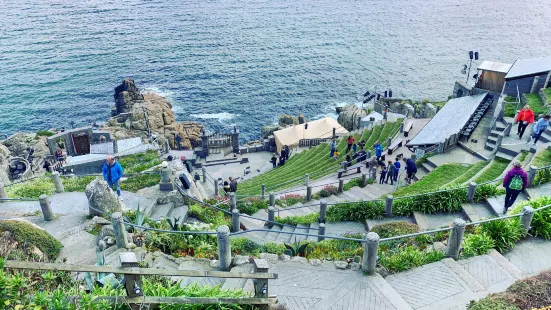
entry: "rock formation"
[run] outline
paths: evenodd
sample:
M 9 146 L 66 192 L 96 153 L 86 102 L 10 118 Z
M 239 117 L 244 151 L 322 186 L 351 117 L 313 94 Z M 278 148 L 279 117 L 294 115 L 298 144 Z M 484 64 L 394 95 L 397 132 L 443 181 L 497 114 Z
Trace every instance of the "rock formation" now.
M 121 211 L 121 204 L 117 196 L 109 186 L 107 182 L 103 178 L 98 178 L 89 183 L 86 187 L 85 192 L 88 199 L 89 205 L 89 214 L 95 216 L 102 216 L 103 212 L 107 213 L 111 213 Z
M 155 94 L 141 94 L 135 85 L 134 80 L 126 78 L 120 85 L 115 88 L 115 106 L 112 110 L 112 114 L 113 118 L 109 121 L 109 126 L 114 129 L 116 138 L 121 138 L 133 131 L 137 131 L 146 137 L 149 129 L 152 133 L 169 140 L 172 147 L 176 148 L 175 137 L 178 134 L 181 138 L 180 144 L 182 148 L 191 149 L 201 144 L 201 133 L 203 126 L 193 122 L 186 122 L 178 123 L 175 118 L 172 106 L 165 98 Z
M 7 169 L 10 157 L 17 157 L 28 158 L 30 163 L 32 161 L 32 168 L 35 174 L 42 170 L 43 160 L 47 155 L 50 155 L 50 151 L 47 145 L 46 138 L 47 137 L 39 136 L 33 133 L 24 133 L 20 132 L 15 134 L 1 144 L 0 145 L 0 181 L 6 182 L 3 175 L 6 172 L 6 179 L 9 172 Z M 29 156 L 29 150 L 33 150 L 32 156 Z
M 298 120 L 299 124 L 302 124 L 306 123 L 306 116 L 305 118 L 304 114 L 300 114 L 298 117 Z
M 6 184 L 10 182 L 9 177 L 9 162 L 10 152 L 8 148 L 4 145 L 0 143 L 0 182 Z
M 348 130 L 353 130 L 358 128 L 359 123 L 359 119 L 362 117 L 367 116 L 367 112 L 360 108 L 355 105 L 351 104 L 346 106 L 338 116 L 338 123 Z
M 281 114 L 279 117 L 279 125 L 283 127 L 286 127 L 291 125 L 295 125 L 299 124 L 299 121 L 297 117 L 290 115 L 285 114 Z
M 273 135 L 274 131 L 280 130 L 284 128 L 278 125 L 265 125 L 267 126 L 263 126 L 261 130 L 262 137 L 263 139 L 267 139 L 269 136 Z
M 186 175 L 187 179 L 191 181 L 190 183 L 190 187 L 188 191 L 190 194 L 199 200 L 202 201 L 209 198 L 204 189 L 201 182 L 193 182 L 194 178 L 187 170 L 184 166 L 181 160 L 174 160 L 167 163 L 169 167 L 174 174 L 170 177 L 177 182 L 180 183 L 179 178 L 178 180 L 180 174 L 183 173 Z

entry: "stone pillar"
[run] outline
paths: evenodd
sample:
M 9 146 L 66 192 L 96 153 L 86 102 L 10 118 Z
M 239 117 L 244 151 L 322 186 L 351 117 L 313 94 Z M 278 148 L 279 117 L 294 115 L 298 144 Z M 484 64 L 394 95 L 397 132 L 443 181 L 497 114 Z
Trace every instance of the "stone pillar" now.
M 371 150 L 368 150 L 367 153 L 367 157 L 369 160 L 372 156 Z
M 237 208 L 236 205 L 236 196 L 234 192 L 230 192 L 232 193 L 229 193 L 230 201 L 229 200 L 230 206 L 230 210 L 231 212 Z
M 238 209 L 236 208 L 232 210 L 232 231 L 234 232 L 238 232 L 240 229 L 240 213 Z
M 537 171 L 537 167 L 533 166 L 530 166 L 528 173 L 528 182 L 527 187 L 532 187 L 534 182 Z
M 320 223 L 325 223 L 327 207 L 327 203 L 322 201 L 320 201 L 320 209 L 318 221 Z
M 8 199 L 7 194 L 5 190 L 3 182 L 0 182 L 0 199 Z M 0 200 L 0 202 L 2 202 L 5 200 Z
M 121 212 L 116 212 L 111 215 L 111 220 L 115 235 L 117 247 L 120 249 L 121 248 L 126 248 L 126 246 L 128 242 L 125 225 L 124 225 L 123 221 L 123 217 Z
M 266 190 L 265 184 L 262 184 L 261 187 L 261 199 L 264 200 L 265 198 L 265 188 Z
M 467 201 L 468 203 L 472 203 L 474 199 L 476 191 L 477 184 L 474 182 L 470 182 L 467 192 Z
M 403 121 L 400 125 L 399 129 L 401 134 L 402 133 L 404 132 L 404 123 Z
M 43 194 L 44 195 L 40 195 L 39 200 L 39 202 L 43 216 L 45 221 L 50 221 L 54 219 L 54 215 L 51 208 L 50 204 L 50 200 L 48 196 Z
M 387 143 L 387 148 L 391 146 L 392 142 L 392 138 L 390 137 L 389 136 Z
M 538 82 L 540 77 L 539 76 L 535 76 L 531 87 L 530 93 L 534 93 L 538 91 L 537 90 L 536 87 L 537 89 Z
M 218 247 L 219 261 L 219 267 L 220 271 L 229 271 L 231 263 L 231 252 L 230 235 L 230 231 L 229 226 L 223 225 L 218 227 L 216 232 L 217 234 Z
M 64 188 L 59 172 L 55 171 L 56 172 L 53 172 L 51 176 L 54 184 L 55 186 L 55 192 L 58 193 L 62 193 L 64 192 Z
M 368 182 L 368 177 L 366 173 L 362 173 L 361 182 L 361 186 L 363 187 L 367 186 Z
M 308 186 L 309 184 L 309 174 L 305 174 L 304 178 L 305 186 Z
M 527 232 L 531 229 L 531 224 L 534 214 L 535 211 L 534 210 L 531 206 L 525 206 L 522 211 L 521 220 L 522 225 L 523 229 Z
M 376 269 L 378 250 L 378 246 L 380 237 L 377 233 L 373 232 L 369 232 L 366 237 L 364 244 L 364 251 L 362 263 L 362 270 L 369 275 L 373 275 L 376 273 Z
M 204 130 L 202 132 L 201 138 L 202 156 L 204 158 L 205 158 L 209 155 L 208 142 L 208 136 L 206 136 L 206 134 Z
M 113 145 L 113 153 L 116 154 L 118 153 L 118 146 L 117 141 L 114 137 L 112 141 Z
M 388 217 L 392 216 L 393 197 L 392 195 L 388 195 L 386 198 L 385 203 L 385 212 Z
M 234 127 L 234 130 L 232 134 L 232 145 L 233 153 L 239 154 L 239 129 L 236 127 Z
M 312 198 L 312 186 L 307 186 L 306 197 L 306 201 L 310 201 Z
M 504 135 L 505 134 L 501 133 L 497 136 L 496 146 L 494 150 L 494 153 L 497 153 L 498 149 L 501 145 L 503 140 Z
M 269 206 L 274 206 L 275 204 L 275 195 L 274 193 L 270 193 L 269 196 Z
M 342 193 L 344 190 L 344 180 L 340 178 L 339 177 L 338 192 L 338 193 Z
M 415 162 L 417 159 L 417 157 L 415 153 L 413 153 L 413 155 L 412 153 L 410 158 Z
M 466 223 L 463 219 L 459 218 L 453 222 L 453 228 L 450 234 L 450 237 L 448 241 L 448 245 L 446 251 L 446 256 L 457 260 L 459 256 L 459 253 L 463 239 Z
M 506 136 L 510 136 L 510 132 L 513 126 L 513 124 L 508 124 L 505 129 L 504 134 Z
M 324 223 L 320 223 L 319 225 L 318 236 L 318 242 L 325 240 L 325 231 L 326 227 Z
M 268 207 L 268 220 L 269 222 L 267 224 L 268 228 L 272 228 L 273 227 L 273 223 L 275 220 L 275 208 L 273 206 L 269 206 L 271 207 Z
M 172 173 L 171 169 L 168 166 L 166 162 L 162 162 L 161 175 L 161 179 L 159 185 L 159 189 L 162 191 L 171 191 L 174 189 L 173 184 L 170 179 L 170 176 Z
M 207 172 L 205 167 L 203 165 L 202 170 L 203 182 L 204 184 L 207 180 Z
M 219 196 L 219 193 L 218 180 L 213 180 L 213 181 L 215 196 Z

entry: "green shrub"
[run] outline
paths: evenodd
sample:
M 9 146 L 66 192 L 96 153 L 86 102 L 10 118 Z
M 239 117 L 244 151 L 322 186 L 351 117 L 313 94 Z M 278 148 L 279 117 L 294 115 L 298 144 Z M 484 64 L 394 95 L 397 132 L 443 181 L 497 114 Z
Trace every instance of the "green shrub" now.
M 505 299 L 497 297 L 495 294 L 490 294 L 489 296 L 477 301 L 472 300 L 467 307 L 467 310 L 520 310 L 520 308 L 510 304 Z
M 122 166 L 125 174 L 135 173 L 139 173 L 158 165 L 162 162 L 155 150 L 148 150 L 147 152 L 135 154 L 124 156 L 119 158 L 118 161 Z
M 236 238 L 231 240 L 231 246 L 232 254 L 235 255 L 247 255 L 258 256 L 258 255 L 261 251 L 261 245 L 258 244 L 253 241 L 246 238 Z
M 382 238 L 387 238 L 395 236 L 410 234 L 415 233 L 419 231 L 418 225 L 407 222 L 402 221 L 398 222 L 393 222 L 376 225 L 369 231 L 376 232 Z
M 280 202 L 278 204 L 286 206 L 291 206 L 298 203 L 302 203 L 306 201 L 305 197 L 299 194 L 284 194 L 286 195 L 280 197 L 278 202 Z
M 231 228 L 231 220 L 227 219 L 224 213 L 220 211 L 214 210 L 208 207 L 204 207 L 197 205 L 191 205 L 188 212 L 188 216 L 194 217 L 201 221 L 205 223 L 212 224 L 216 227 L 223 225 L 227 225 Z
M 332 185 L 327 185 L 329 186 L 325 186 L 319 193 L 321 198 L 324 198 L 329 197 L 332 195 L 337 195 L 338 193 L 338 189 L 337 187 Z
M 282 224 L 295 225 L 301 224 L 305 225 L 309 225 L 313 223 L 318 221 L 319 216 L 319 212 L 318 212 L 306 215 L 293 216 L 283 217 L 276 217 L 275 221 Z
M 470 166 L 462 164 L 446 164 L 436 168 L 429 174 L 419 181 L 405 187 L 400 188 L 391 194 L 395 197 L 406 196 L 428 192 L 440 189 L 445 184 L 449 183 L 469 170 Z
M 414 197 L 406 198 L 399 198 L 394 200 L 393 205 L 393 213 L 397 215 L 408 216 L 415 211 L 431 214 L 442 212 L 459 212 L 462 208 L 462 204 L 466 202 L 467 189 L 463 188 L 458 189 L 432 193 Z
M 128 178 L 120 183 L 121 189 L 127 191 L 134 192 L 134 193 L 141 189 L 148 187 L 154 186 L 158 184 L 160 180 L 160 174 L 142 174 L 140 175 L 136 175 L 128 177 Z
M 41 130 L 36 132 L 36 136 L 42 136 L 49 137 L 55 135 L 56 133 L 46 130 Z
M 391 273 L 401 272 L 409 269 L 427 264 L 441 260 L 445 257 L 445 253 L 441 251 L 437 251 L 425 252 L 412 246 L 407 246 L 405 247 L 399 247 L 385 252 L 379 251 L 380 263 L 383 266 Z
M 245 214 L 252 215 L 258 211 L 262 209 L 267 209 L 268 207 L 269 202 L 261 199 L 257 197 L 249 197 L 245 199 L 238 202 L 237 207 L 240 212 L 240 213 Z
M 86 188 L 87 185 L 93 180 L 100 177 L 90 176 L 85 176 L 81 177 L 62 177 L 61 179 L 64 186 L 64 190 L 67 192 L 84 192 Z
M 50 196 L 55 192 L 55 187 L 53 181 L 48 177 L 42 177 L 23 182 L 12 185 L 5 188 L 7 193 L 8 197 L 13 198 L 21 198 L 38 199 L 40 195 L 44 194 Z
M 385 203 L 381 201 L 364 201 L 366 202 L 352 203 L 341 203 L 334 205 L 330 206 L 327 210 L 326 216 L 329 222 L 348 221 L 359 221 L 363 222 L 367 219 L 382 219 L 385 215 Z
M 503 252 L 507 249 L 511 249 L 515 246 L 516 242 L 520 240 L 524 236 L 524 232 L 520 224 L 520 218 L 510 218 L 512 219 L 497 220 L 489 222 L 483 223 L 481 226 L 481 232 L 486 234 L 493 239 L 495 243 L 495 247 L 499 252 Z
M 12 233 L 16 241 L 25 246 L 30 247 L 37 247 L 52 260 L 57 258 L 63 245 L 61 243 L 47 232 L 30 224 L 19 221 L 6 220 L 4 221 L 0 221 L 0 231 L 8 231 Z
M 463 243 L 463 250 L 460 254 L 465 257 L 469 257 L 486 254 L 495 247 L 495 242 L 488 234 L 484 232 L 472 234 L 466 234 Z
M 535 155 L 531 164 L 539 168 L 545 167 L 546 166 L 551 165 L 551 148 L 546 148 L 546 149 L 540 152 L 539 152 Z
M 532 220 L 530 233 L 534 236 L 543 238 L 547 240 L 551 240 L 551 208 L 548 208 L 535 212 Z M 531 206 L 534 210 L 551 204 L 551 197 L 546 196 L 542 196 L 532 200 L 522 202 L 518 204 L 511 210 L 511 214 L 520 214 L 524 206 Z
M 361 242 L 349 240 L 341 240 L 329 239 L 315 243 L 311 243 L 307 255 L 308 259 L 316 258 L 318 259 L 339 260 L 343 260 L 357 256 L 363 256 L 363 246 Z M 345 234 L 343 237 L 361 239 L 365 239 L 361 234 L 357 233 L 355 234 Z
M 356 178 L 349 180 L 345 185 L 344 183 L 343 190 L 346 191 L 347 191 L 356 186 L 360 187 L 364 187 L 362 185 L 362 179 L 360 178 Z M 368 184 L 370 184 L 369 182 L 373 183 L 373 180 L 368 179 Z

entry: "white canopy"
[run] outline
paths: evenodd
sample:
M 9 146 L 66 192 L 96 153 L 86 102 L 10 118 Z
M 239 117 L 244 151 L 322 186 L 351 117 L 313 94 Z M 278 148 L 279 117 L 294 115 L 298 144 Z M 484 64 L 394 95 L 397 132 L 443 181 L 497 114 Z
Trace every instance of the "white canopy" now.
M 286 144 L 290 147 L 298 145 L 300 139 L 330 138 L 333 133 L 333 128 L 336 128 L 336 133 L 348 133 L 348 131 L 338 123 L 335 119 L 328 117 L 321 119 L 308 122 L 308 129 L 305 129 L 305 124 L 294 125 L 274 132 L 274 136 L 278 153 Z
M 507 73 L 510 69 L 512 65 L 510 64 L 503 63 L 499 62 L 489 61 L 485 60 L 479 65 L 477 69 L 486 71 L 497 72 L 507 74 Z

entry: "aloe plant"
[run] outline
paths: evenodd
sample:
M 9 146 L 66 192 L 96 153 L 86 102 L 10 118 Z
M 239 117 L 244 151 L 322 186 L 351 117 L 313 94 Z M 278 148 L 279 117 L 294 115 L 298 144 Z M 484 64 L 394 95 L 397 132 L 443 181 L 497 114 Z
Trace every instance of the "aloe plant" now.
M 181 217 L 177 217 L 179 218 L 174 218 L 173 222 L 170 218 L 167 218 L 165 219 L 166 221 L 169 225 L 172 231 L 177 231 L 181 230 L 181 225 L 177 223 L 179 222 Z
M 310 244 L 306 243 L 301 245 L 299 241 L 298 243 L 295 236 L 295 240 L 293 244 L 289 244 L 285 243 L 284 245 L 286 248 L 284 254 L 294 257 L 294 256 L 298 256 L 305 257 L 308 251 L 308 245 Z

